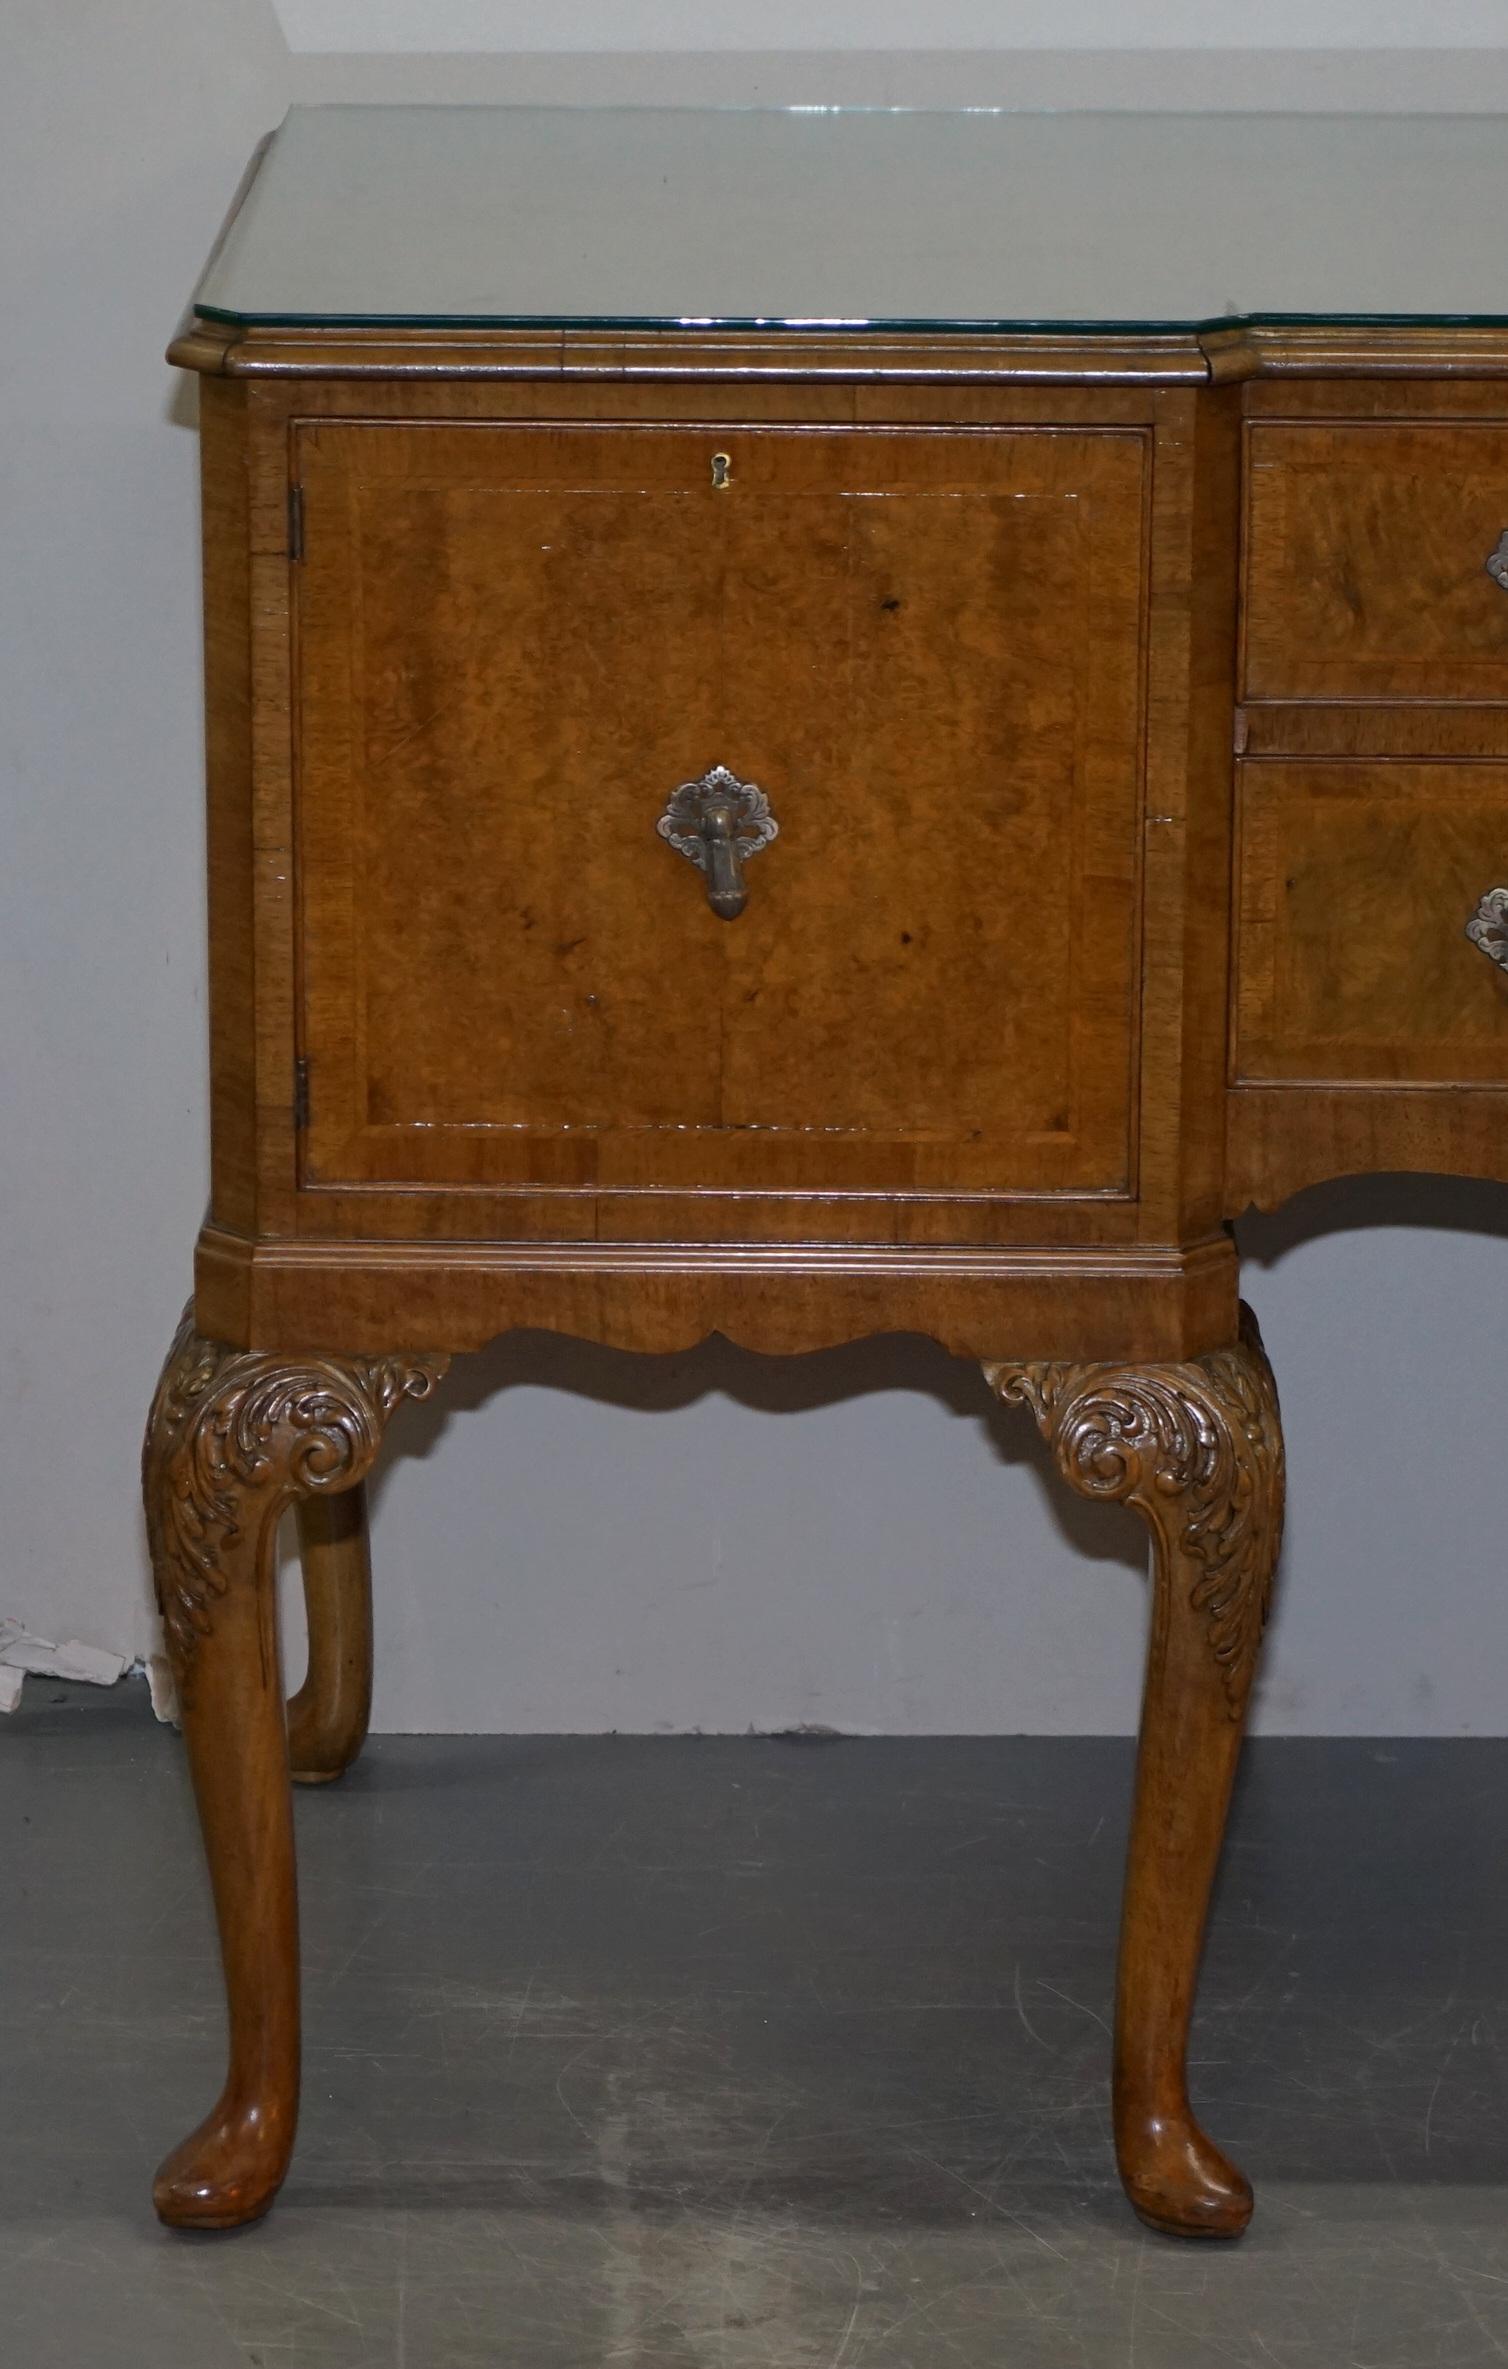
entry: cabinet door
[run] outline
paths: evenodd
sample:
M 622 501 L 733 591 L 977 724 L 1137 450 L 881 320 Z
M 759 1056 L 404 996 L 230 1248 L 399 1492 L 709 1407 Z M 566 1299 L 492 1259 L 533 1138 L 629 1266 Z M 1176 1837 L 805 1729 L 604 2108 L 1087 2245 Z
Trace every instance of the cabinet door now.
M 302 1051 L 310 1067 L 303 1184 L 582 1193 L 895 1191 L 1120 1195 L 1131 1191 L 1147 443 L 1142 431 L 667 428 L 356 423 L 304 425 L 294 435 L 305 544 L 296 576 L 296 742 Z M 713 913 L 703 877 L 656 830 L 671 793 L 719 764 L 767 794 L 780 835 L 746 863 L 747 908 L 732 922 Z
M 1472 763 L 1300 763 L 1260 761 L 1241 768 L 1239 932 L 1234 1071 L 1238 1083 L 1508 1084 L 1508 979 L 1464 933 L 1486 891 L 1508 882 L 1508 766 Z

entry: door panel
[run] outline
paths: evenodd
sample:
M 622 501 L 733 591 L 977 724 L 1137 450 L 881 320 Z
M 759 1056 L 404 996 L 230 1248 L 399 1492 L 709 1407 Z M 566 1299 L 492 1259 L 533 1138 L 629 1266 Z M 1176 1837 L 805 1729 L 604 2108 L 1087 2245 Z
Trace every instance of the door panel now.
M 1235 1074 L 1237 1081 L 1437 1084 L 1508 1083 L 1508 979 L 1464 934 L 1485 890 L 1508 881 L 1508 766 L 1466 763 L 1296 763 L 1264 761 L 1242 766 Z
M 1131 1189 L 1147 440 L 1139 430 L 710 430 L 359 424 L 301 426 L 294 436 L 306 555 L 295 575 L 302 1041 L 311 1081 L 304 1186 L 391 1184 L 442 1190 L 1125 1193 Z M 748 907 L 731 923 L 711 912 L 701 876 L 655 832 L 670 792 L 718 763 L 767 791 L 780 836 L 747 863 Z
M 1508 527 L 1508 428 L 1488 425 L 1341 422 L 1327 425 L 1258 423 L 1248 430 L 1244 694 L 1249 699 L 1337 699 L 1502 700 L 1508 697 L 1508 595 L 1485 566 Z

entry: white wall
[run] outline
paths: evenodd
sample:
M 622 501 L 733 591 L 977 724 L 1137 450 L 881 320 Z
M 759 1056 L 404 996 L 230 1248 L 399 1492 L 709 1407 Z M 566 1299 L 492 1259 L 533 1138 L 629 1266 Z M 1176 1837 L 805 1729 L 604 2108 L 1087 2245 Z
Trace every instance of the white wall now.
M 128 11 L 71 0 L 10 0 L 0 96 L 0 286 L 7 347 L 0 383 L 0 984 L 5 1014 L 0 1141 L 0 1607 L 42 1634 L 140 1653 L 151 1638 L 134 1479 L 141 1418 L 188 1275 L 205 1185 L 197 606 L 191 395 L 159 356 L 249 149 L 294 90 L 477 93 L 474 60 L 451 86 L 443 58 L 378 59 L 375 9 L 284 0 L 289 27 L 323 54 L 290 59 L 268 0 L 140 0 Z M 468 1730 L 829 1725 L 896 1730 L 1116 1730 L 1134 1723 L 1144 1600 L 1141 1533 L 1131 1516 L 1083 1506 L 1049 1480 L 1030 1426 L 996 1416 L 975 1377 L 925 1344 L 884 1342 L 781 1365 L 711 1345 L 685 1358 L 636 1362 L 577 1344 L 532 1339 L 461 1365 L 437 1408 L 414 1411 L 378 1491 L 379 1725 Z M 1508 1194 L 1443 1184 L 1330 1188 L 1247 1230 L 1249 1281 L 1283 1384 L 1294 1473 L 1291 1543 L 1260 1723 L 1281 1732 L 1508 1732 L 1508 1619 L 1500 1576 L 1506 1457 L 1497 1349 L 1508 1274 Z M 550 58 L 494 58 L 495 88 L 593 96 L 771 96 L 769 54 L 705 63 L 713 39 L 771 38 L 769 10 L 699 9 L 696 56 L 626 60 L 621 45 L 679 20 L 623 7 L 550 12 Z M 1487 37 L 1486 7 L 1345 7 L 1268 10 L 1263 35 L 1328 42 L 1325 88 L 1397 106 L 1419 91 L 1414 63 L 1341 52 L 1347 38 L 1433 43 L 1429 73 L 1480 96 L 1504 61 L 1440 47 Z M 1124 57 L 1133 44 L 1193 38 L 1169 6 L 1053 12 L 1053 38 L 1119 43 L 1085 64 L 1039 53 L 1034 86 L 1125 101 L 1189 91 L 1190 55 L 1146 49 L 1139 81 Z M 854 1 L 801 19 L 826 46 L 800 69 L 802 95 L 856 95 L 839 48 L 897 38 L 902 19 Z M 477 41 L 483 16 L 411 4 L 387 17 L 388 38 Z M 929 40 L 1003 38 L 1000 10 L 932 12 Z M 938 95 L 936 52 L 891 62 L 885 93 Z M 1310 68 L 1275 50 L 1263 94 L 1313 99 Z M 566 60 L 563 24 L 621 50 Z M 1201 36 L 1256 38 L 1233 9 Z M 1042 22 L 1005 11 L 1011 39 Z
M 190 407 L 161 354 L 247 150 L 282 107 L 287 55 L 270 6 L 238 0 L 140 0 L 131 9 L 8 0 L 0 75 L 0 516 L 0 1327 L 0 1607 L 45 1636 L 138 1650 L 147 1635 L 133 1473 L 153 1362 L 189 1281 L 186 1255 L 204 1200 L 203 918 L 194 481 Z
M 1258 9 L 1244 0 L 1023 0 L 935 0 L 921 13 L 913 0 L 577 0 L 542 8 L 536 0 L 277 0 L 278 11 L 293 50 L 412 52 L 628 51 L 914 49 L 921 31 L 930 49 L 1297 49 L 1336 48 L 1390 50 L 1499 47 L 1504 39 L 1501 0 L 1268 0 Z

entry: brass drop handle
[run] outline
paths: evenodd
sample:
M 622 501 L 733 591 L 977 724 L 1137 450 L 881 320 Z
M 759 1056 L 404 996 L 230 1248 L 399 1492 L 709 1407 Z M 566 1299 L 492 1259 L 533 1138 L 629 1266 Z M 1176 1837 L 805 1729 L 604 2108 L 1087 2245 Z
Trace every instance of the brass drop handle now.
M 1508 887 L 1494 887 L 1483 895 L 1465 930 L 1466 937 L 1503 971 L 1508 971 Z
M 745 861 L 779 835 L 766 795 L 755 784 L 742 781 L 720 764 L 698 779 L 681 784 L 672 794 L 655 827 L 668 845 L 705 873 L 708 902 L 719 917 L 731 921 L 744 910 L 748 894 L 743 868 Z
M 708 901 L 723 918 L 736 918 L 748 901 L 736 831 L 738 810 L 732 797 L 713 797 L 702 805 L 699 832 L 704 843 Z

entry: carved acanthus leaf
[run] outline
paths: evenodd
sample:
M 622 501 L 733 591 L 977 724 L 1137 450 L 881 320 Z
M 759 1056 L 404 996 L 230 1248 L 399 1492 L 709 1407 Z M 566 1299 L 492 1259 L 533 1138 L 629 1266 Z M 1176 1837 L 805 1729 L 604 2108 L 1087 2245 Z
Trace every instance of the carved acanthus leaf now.
M 182 1677 L 198 1639 L 211 1631 L 214 1604 L 231 1581 L 224 1554 L 253 1523 L 260 1533 L 299 1495 L 350 1488 L 367 1475 L 391 1413 L 404 1398 L 424 1398 L 433 1390 L 448 1361 L 434 1356 L 398 1356 L 375 1359 L 280 1355 L 230 1349 L 196 1334 L 189 1308 L 175 1337 L 156 1393 L 144 1447 L 143 1480 L 157 1594 L 172 1659 Z
M 1241 1717 L 1268 1610 L 1283 1521 L 1284 1457 L 1275 1388 L 1253 1315 L 1243 1306 L 1240 1344 L 1181 1364 L 1137 1366 L 1055 1363 L 985 1365 L 986 1378 L 1003 1401 L 1029 1406 L 1067 1481 L 1084 1495 L 1128 1502 L 1147 1517 L 1169 1562 L 1193 1566 L 1189 1604 L 1204 1616 L 1233 1717 Z

